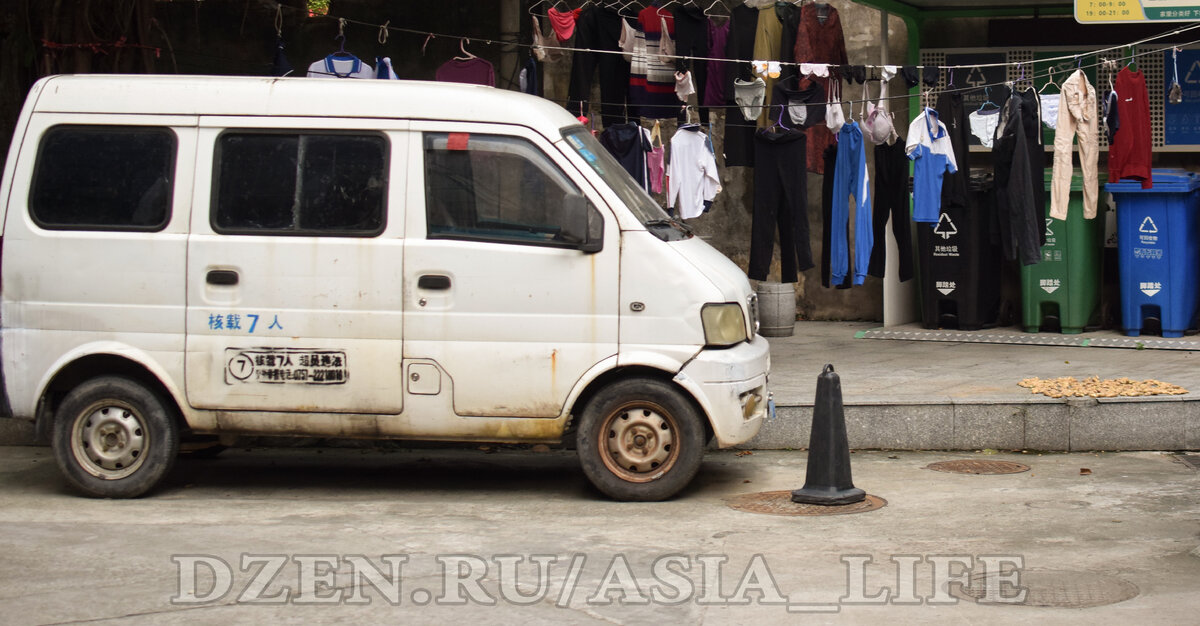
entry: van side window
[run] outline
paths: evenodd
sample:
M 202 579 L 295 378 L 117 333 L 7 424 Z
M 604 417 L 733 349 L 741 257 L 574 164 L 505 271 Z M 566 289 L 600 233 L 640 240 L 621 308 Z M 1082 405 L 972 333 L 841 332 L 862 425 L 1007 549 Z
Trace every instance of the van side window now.
M 382 232 L 386 223 L 387 169 L 388 141 L 380 134 L 270 132 L 237 131 L 224 133 L 218 138 L 215 172 L 212 226 L 217 233 L 255 235 L 375 236 Z
M 569 247 L 575 245 L 561 235 L 565 206 L 564 197 L 581 194 L 578 187 L 540 150 L 529 141 L 515 137 L 466 133 L 424 133 L 424 154 L 427 230 L 430 239 L 463 239 L 534 245 Z M 575 208 L 582 211 L 585 205 L 579 204 Z
M 155 231 L 164 229 L 170 217 L 176 147 L 175 134 L 167 128 L 149 127 L 63 125 L 50 128 L 41 139 L 29 198 L 30 216 L 39 227 L 56 230 L 98 230 Z

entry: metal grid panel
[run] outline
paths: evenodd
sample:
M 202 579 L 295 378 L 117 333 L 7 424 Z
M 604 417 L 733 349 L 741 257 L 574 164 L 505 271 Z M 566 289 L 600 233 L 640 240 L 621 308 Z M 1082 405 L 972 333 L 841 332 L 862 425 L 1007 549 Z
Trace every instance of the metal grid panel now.
M 1164 129 L 1165 76 L 1163 63 L 1159 54 L 1138 56 L 1138 65 L 1145 78 L 1148 91 L 1153 148 L 1165 146 Z M 1012 49 L 994 50 L 1005 53 L 1006 59 L 1006 80 L 1016 82 L 1021 76 L 1021 68 L 1025 70 L 1025 79 L 1029 79 L 1033 71 L 1034 49 Z M 1098 63 L 1097 72 L 1097 115 L 1102 116 L 1104 99 L 1111 90 L 1110 86 L 1117 73 L 1125 65 L 1119 65 L 1113 72 L 1101 65 L 1099 59 L 1088 55 L 1085 62 Z M 947 53 L 953 53 L 957 50 L 923 50 L 920 56 L 921 64 L 943 66 Z M 1107 135 L 1101 123 L 1099 142 L 1101 149 L 1106 150 L 1108 146 Z M 948 74 L 943 70 L 937 86 L 937 90 L 945 89 Z M 1150 45 L 1136 48 L 1139 54 L 1155 50 Z

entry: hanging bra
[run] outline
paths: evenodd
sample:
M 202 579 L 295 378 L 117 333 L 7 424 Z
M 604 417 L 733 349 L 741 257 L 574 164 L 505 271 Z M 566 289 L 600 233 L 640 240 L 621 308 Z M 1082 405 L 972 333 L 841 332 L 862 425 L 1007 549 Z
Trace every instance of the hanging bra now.
M 672 65 L 674 62 L 674 57 L 676 53 L 675 43 L 670 34 L 670 32 L 664 16 L 660 16 L 660 31 L 659 54 L 658 61 L 665 65 Z
M 837 134 L 845 123 L 845 114 L 842 103 L 840 100 L 841 88 L 841 80 L 830 80 L 827 101 L 825 121 L 826 125 L 831 132 Z
M 535 58 L 539 61 L 545 61 L 548 57 L 552 62 L 562 58 L 564 51 L 560 49 L 555 40 L 547 41 L 542 32 L 540 24 L 536 16 L 531 16 L 532 22 L 533 44 L 532 51 Z
M 635 49 L 636 31 L 626 20 L 621 19 L 622 31 L 619 41 L 619 47 L 622 51 L 622 55 L 626 62 L 631 62 L 633 58 L 633 53 Z
M 751 122 L 756 121 L 761 113 L 765 99 L 766 83 L 760 78 L 756 78 L 752 81 L 744 81 L 740 79 L 734 79 L 734 101 L 739 107 L 745 120 Z
M 893 118 L 887 110 L 885 105 L 883 84 L 881 81 L 879 98 L 877 104 L 873 104 L 868 101 L 868 91 L 866 82 L 863 81 L 863 103 L 860 115 L 861 127 L 864 136 L 875 145 L 890 144 L 897 136 L 895 131 Z

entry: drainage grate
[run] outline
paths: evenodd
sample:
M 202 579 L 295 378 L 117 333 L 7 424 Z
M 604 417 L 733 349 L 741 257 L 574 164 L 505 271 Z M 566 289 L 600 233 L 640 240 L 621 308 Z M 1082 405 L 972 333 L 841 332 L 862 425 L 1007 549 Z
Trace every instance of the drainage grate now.
M 1019 572 L 1018 583 L 1014 585 L 1006 579 L 1011 573 L 1001 574 L 997 573 L 977 574 L 970 577 L 968 586 L 952 585 L 949 593 L 960 598 L 975 601 L 980 604 L 1014 604 L 1026 606 L 1069 608 L 1087 608 L 1119 603 L 1136 597 L 1140 592 L 1134 584 L 1113 576 L 1089 572 L 1041 570 Z M 988 586 L 993 585 L 992 596 L 996 601 L 986 601 Z M 1015 601 L 1023 589 L 1026 595 L 1019 601 Z
M 864 500 L 856 503 L 830 506 L 799 503 L 791 502 L 791 490 L 745 494 L 727 498 L 726 503 L 729 507 L 744 512 L 774 515 L 797 516 L 815 516 L 838 515 L 868 512 L 886 506 L 887 501 L 879 497 L 868 494 Z
M 932 463 L 924 468 L 936 471 L 951 473 L 983 475 L 1012 474 L 1028 471 L 1030 467 L 1026 465 L 1014 462 L 994 460 L 962 459 Z
M 1175 455 L 1175 458 L 1188 467 L 1195 470 L 1200 470 L 1200 454 L 1186 454 L 1180 453 Z

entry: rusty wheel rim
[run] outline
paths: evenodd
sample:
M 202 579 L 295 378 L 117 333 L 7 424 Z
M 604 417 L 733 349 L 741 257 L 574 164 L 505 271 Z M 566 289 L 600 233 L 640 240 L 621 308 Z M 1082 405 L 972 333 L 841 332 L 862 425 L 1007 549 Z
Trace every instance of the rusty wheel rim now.
M 609 471 L 626 481 L 637 483 L 649 482 L 660 477 L 672 467 L 678 458 L 678 425 L 672 414 L 656 404 L 644 402 L 630 402 L 619 407 L 607 416 L 602 424 L 597 442 L 601 458 Z

